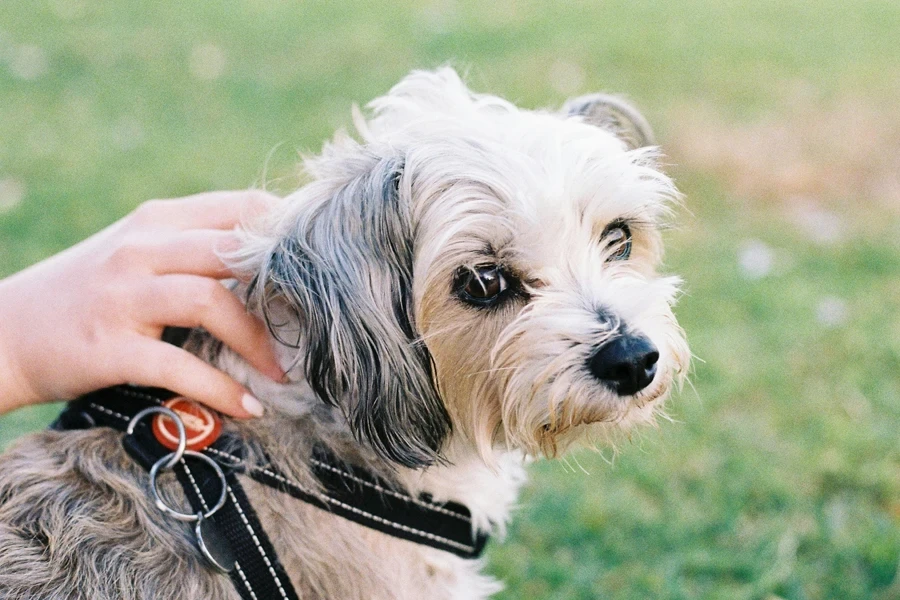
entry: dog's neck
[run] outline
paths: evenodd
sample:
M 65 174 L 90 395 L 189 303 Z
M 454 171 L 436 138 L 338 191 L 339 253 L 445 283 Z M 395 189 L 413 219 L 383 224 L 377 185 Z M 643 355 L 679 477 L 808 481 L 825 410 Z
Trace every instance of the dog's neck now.
M 276 383 L 249 367 L 243 359 L 201 333 L 203 340 L 195 334 L 189 345 L 190 349 L 217 365 L 243 383 L 266 405 L 267 413 L 262 419 L 234 423 L 236 427 L 245 438 L 264 447 L 268 456 L 281 469 L 302 480 L 309 477 L 307 460 L 316 444 L 326 445 L 341 460 L 392 479 L 411 494 L 427 493 L 437 502 L 453 501 L 467 506 L 472 513 L 473 523 L 479 530 L 502 535 L 521 486 L 525 480 L 525 459 L 521 452 L 497 449 L 493 457 L 495 464 L 487 465 L 472 443 L 453 433 L 442 449 L 442 462 L 424 469 L 413 469 L 386 463 L 360 444 L 353 435 L 344 415 L 339 409 L 326 405 L 314 393 L 298 368 L 290 369 L 296 350 L 280 347 L 282 365 L 289 370 L 290 383 Z
M 469 442 L 452 439 L 442 451 L 447 463 L 419 470 L 401 469 L 399 473 L 402 484 L 410 491 L 426 492 L 439 502 L 454 501 L 467 505 L 472 513 L 474 525 L 481 530 L 490 531 L 502 535 L 521 486 L 525 482 L 524 458 L 519 451 L 495 451 L 496 465 L 488 466 Z

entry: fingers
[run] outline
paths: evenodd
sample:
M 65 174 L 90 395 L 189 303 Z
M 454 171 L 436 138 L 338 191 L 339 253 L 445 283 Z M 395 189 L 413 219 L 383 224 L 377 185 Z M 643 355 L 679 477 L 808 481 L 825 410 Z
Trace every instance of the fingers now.
M 158 325 L 185 327 L 202 327 L 242 356 L 255 368 L 275 381 L 281 381 L 285 375 L 279 364 L 265 326 L 260 320 L 248 313 L 245 306 L 236 296 L 215 280 L 191 275 L 167 275 L 154 278 L 143 302 L 147 304 L 146 318 Z
M 268 211 L 281 200 L 277 197 L 262 190 L 245 190 L 243 191 L 231 191 L 209 192 L 172 200 L 155 200 L 143 203 L 131 214 L 130 219 L 139 225 L 151 225 L 177 229 L 232 229 L 244 220 Z
M 202 403 L 214 409 L 237 418 L 245 418 L 262 416 L 264 410 L 260 402 L 242 386 L 226 374 L 216 369 L 185 350 L 162 342 L 140 338 L 134 343 L 135 351 L 133 355 L 139 358 L 123 372 L 132 384 L 161 387 Z
M 277 381 L 284 378 L 264 324 L 248 313 L 238 298 L 216 280 L 233 276 L 219 256 L 238 247 L 239 235 L 232 230 L 246 220 L 270 210 L 280 199 L 261 190 L 205 193 L 174 200 L 160 200 L 144 203 L 130 215 L 108 230 L 106 236 L 119 245 L 107 258 L 108 274 L 138 284 L 130 313 L 133 332 L 140 334 L 138 358 L 125 376 L 133 383 L 167 388 L 236 417 L 259 416 L 263 407 L 245 388 L 229 376 L 182 349 L 153 339 L 161 326 L 202 327 L 243 357 L 260 372 Z M 124 278 L 136 273 L 137 279 Z
M 147 258 L 152 263 L 154 272 L 161 275 L 178 273 L 204 276 L 218 279 L 231 278 L 233 274 L 222 261 L 220 254 L 235 250 L 239 244 L 239 237 L 235 232 L 208 229 L 184 231 L 159 238 L 147 248 Z

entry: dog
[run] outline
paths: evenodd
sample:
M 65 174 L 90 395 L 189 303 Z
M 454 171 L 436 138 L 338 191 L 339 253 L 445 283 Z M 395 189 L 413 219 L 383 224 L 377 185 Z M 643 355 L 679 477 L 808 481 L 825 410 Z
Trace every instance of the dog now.
M 666 399 L 685 377 L 690 357 L 684 334 L 672 312 L 680 280 L 656 273 L 662 254 L 660 228 L 669 222 L 680 195 L 661 168 L 649 125 L 635 109 L 619 98 L 598 94 L 579 97 L 552 111 L 527 111 L 495 96 L 472 93 L 451 68 L 413 73 L 371 104 L 368 120 L 355 111 L 358 140 L 340 132 L 318 156 L 304 161 L 310 181 L 259 222 L 248 224 L 242 246 L 227 258 L 242 277 L 235 290 L 269 326 L 289 381 L 272 383 L 203 331 L 193 331 L 184 346 L 240 380 L 267 405 L 266 417 L 251 421 L 225 420 L 225 429 L 249 440 L 250 452 L 278 465 L 293 481 L 316 487 L 310 464 L 316 446 L 324 446 L 343 462 L 379 475 L 403 493 L 467 506 L 473 531 L 503 533 L 525 478 L 525 463 L 535 457 L 556 457 L 574 445 L 607 445 L 636 425 L 653 423 Z M 23 438 L 0 459 L 0 599 L 238 598 L 232 582 L 203 562 L 188 525 L 168 519 L 149 499 L 147 473 L 122 450 L 121 433 L 101 427 L 77 431 L 45 431 Z M 358 599 L 482 599 L 503 587 L 481 571 L 483 562 L 387 535 L 242 477 L 246 491 L 299 598 Z M 164 492 L 185 501 L 176 482 L 167 479 Z

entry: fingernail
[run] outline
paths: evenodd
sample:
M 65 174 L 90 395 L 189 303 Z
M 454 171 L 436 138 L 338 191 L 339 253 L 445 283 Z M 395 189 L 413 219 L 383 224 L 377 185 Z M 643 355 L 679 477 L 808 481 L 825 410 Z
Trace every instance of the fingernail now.
M 268 373 L 269 378 L 276 382 L 281 383 L 285 383 L 287 379 L 287 375 L 281 368 L 276 366 L 270 370 L 269 375 Z
M 261 417 L 264 413 L 264 408 L 258 399 L 249 394 L 244 394 L 241 401 L 242 406 L 246 412 L 255 417 Z

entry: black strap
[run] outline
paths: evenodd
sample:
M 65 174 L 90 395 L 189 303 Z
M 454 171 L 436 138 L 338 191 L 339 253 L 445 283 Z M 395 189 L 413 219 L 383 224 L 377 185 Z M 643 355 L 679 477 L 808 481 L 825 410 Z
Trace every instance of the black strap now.
M 242 600 L 299 600 L 290 580 L 236 476 L 240 470 L 231 465 L 222 465 L 227 487 L 225 505 L 211 518 L 220 542 L 228 545 L 228 552 L 234 559 L 234 568 L 228 573 Z M 159 404 L 175 394 L 164 390 L 123 386 L 90 394 L 70 403 L 51 427 L 58 430 L 81 429 L 97 426 L 105 426 L 124 431 L 133 416 L 142 409 Z M 216 472 L 204 462 L 185 458 L 173 468 L 193 511 L 206 512 L 222 492 L 222 481 Z M 150 431 L 147 420 L 138 424 L 133 435 L 123 436 L 123 447 L 146 470 L 170 451 L 157 442 Z M 232 453 L 237 445 L 223 436 L 212 446 L 218 446 L 220 451 Z
M 229 574 L 242 598 L 259 600 L 266 598 L 281 600 L 299 600 L 297 595 L 269 539 L 238 480 L 234 468 L 225 471 L 227 487 L 226 503 L 213 517 L 216 527 L 228 544 L 235 559 L 235 567 Z M 213 471 L 201 461 L 186 465 L 179 465 L 175 472 L 186 493 L 193 509 L 197 511 L 208 510 L 210 505 L 221 494 L 221 481 Z
M 464 558 L 477 558 L 483 551 L 490 536 L 480 531 L 475 535 L 470 512 L 464 505 L 451 502 L 443 504 L 434 503 L 426 494 L 416 498 L 396 490 L 388 483 L 364 471 L 354 470 L 340 463 L 332 455 L 320 451 L 312 459 L 313 471 L 324 488 L 324 492 L 309 489 L 289 480 L 272 468 L 252 467 L 248 474 L 257 481 L 352 521 L 393 536 L 453 553 Z
M 321 485 L 313 489 L 292 480 L 270 464 L 246 464 L 243 441 L 232 436 L 224 435 L 203 452 L 222 466 L 230 489 L 226 505 L 215 517 L 216 523 L 234 547 L 240 570 L 232 571 L 232 578 L 244 598 L 262 598 L 294 598 L 289 582 L 237 479 L 237 473 L 244 473 L 259 482 L 347 519 L 390 535 L 453 553 L 464 558 L 476 558 L 482 554 L 489 536 L 482 532 L 475 533 L 469 508 L 457 503 L 435 503 L 427 495 L 413 497 L 366 470 L 352 468 L 325 451 L 317 451 L 311 461 L 313 471 Z M 59 429 L 78 429 L 96 426 L 107 426 L 124 431 L 132 416 L 144 408 L 158 405 L 175 394 L 166 390 L 128 386 L 118 386 L 87 395 L 69 404 L 52 427 Z M 203 505 L 218 497 L 221 487 L 217 474 L 200 461 L 193 460 L 186 470 L 183 461 L 175 470 L 194 511 L 204 510 Z M 143 422 L 132 436 L 127 436 L 123 442 L 127 451 L 146 469 L 167 452 L 153 437 Z M 259 580 L 281 581 L 260 596 L 255 590 L 256 573 L 261 575 Z

